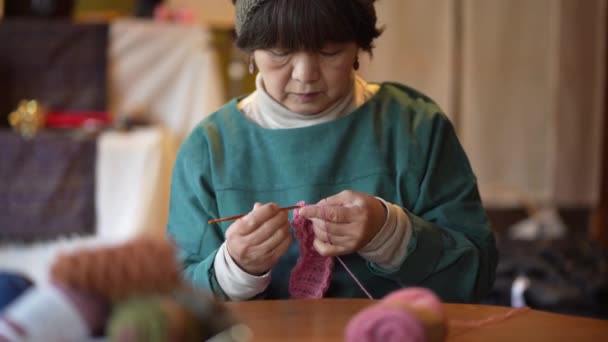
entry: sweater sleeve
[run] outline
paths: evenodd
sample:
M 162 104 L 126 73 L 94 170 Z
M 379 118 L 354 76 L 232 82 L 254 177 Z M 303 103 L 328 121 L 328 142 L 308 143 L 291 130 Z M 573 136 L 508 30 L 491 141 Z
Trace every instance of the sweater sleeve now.
M 367 263 L 371 270 L 378 275 L 394 280 L 403 286 L 423 286 L 439 290 L 443 300 L 453 302 L 473 302 L 478 301 L 488 294 L 494 282 L 497 253 L 494 238 L 478 192 L 477 183 L 467 158 L 450 122 L 444 114 L 433 114 L 431 119 L 413 123 L 412 133 L 413 141 L 407 164 L 409 168 L 407 179 L 400 182 L 400 191 L 405 198 L 412 199 L 407 208 L 403 208 L 411 222 L 412 236 L 409 242 L 407 256 L 397 270 L 388 271 L 372 263 Z
M 399 268 L 407 256 L 409 242 L 412 234 L 410 219 L 405 213 L 402 208 L 391 203 L 386 202 L 383 198 L 377 197 L 385 207 L 387 215 L 384 226 L 380 230 L 378 234 L 365 246 L 357 252 L 365 259 L 372 262 L 377 266 L 388 271 Z
M 217 217 L 217 207 L 215 203 L 213 190 L 207 177 L 210 177 L 210 155 L 202 130 L 197 128 L 184 142 L 181 147 L 175 162 L 172 177 L 169 214 L 167 229 L 167 234 L 177 245 L 179 259 L 183 269 L 183 276 L 196 286 L 210 290 L 218 297 L 228 299 L 218 282 L 214 268 L 214 260 L 217 253 L 224 240 L 224 234 L 219 225 L 207 225 L 208 220 Z
M 271 270 L 260 276 L 251 275 L 240 268 L 236 263 L 228 251 L 226 242 L 224 242 L 217 253 L 214 262 L 214 266 L 216 278 L 221 288 L 228 298 L 235 301 L 241 301 L 251 299 L 259 295 L 265 291 L 270 283 L 271 279 Z

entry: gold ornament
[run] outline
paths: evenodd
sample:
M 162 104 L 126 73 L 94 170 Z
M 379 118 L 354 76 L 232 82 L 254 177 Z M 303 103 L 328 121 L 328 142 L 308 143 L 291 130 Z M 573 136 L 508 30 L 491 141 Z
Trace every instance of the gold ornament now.
M 39 130 L 44 126 L 45 118 L 45 111 L 42 105 L 37 100 L 22 100 L 16 110 L 9 115 L 9 122 L 15 131 L 21 134 L 24 138 L 29 139 L 33 138 Z

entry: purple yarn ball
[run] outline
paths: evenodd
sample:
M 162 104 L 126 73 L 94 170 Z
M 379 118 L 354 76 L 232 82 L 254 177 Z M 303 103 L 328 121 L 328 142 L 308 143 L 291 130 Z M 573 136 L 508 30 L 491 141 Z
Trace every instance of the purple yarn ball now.
M 382 306 L 376 304 L 360 312 L 352 318 L 347 326 L 345 334 L 345 341 L 350 342 L 422 342 L 426 341 L 426 333 L 423 324 L 411 313 L 397 308 Z

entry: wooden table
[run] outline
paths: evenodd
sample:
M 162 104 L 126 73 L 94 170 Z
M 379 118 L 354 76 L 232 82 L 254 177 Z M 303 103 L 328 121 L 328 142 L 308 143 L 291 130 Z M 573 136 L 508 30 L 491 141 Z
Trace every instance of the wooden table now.
M 245 323 L 252 329 L 255 341 L 342 341 L 344 328 L 353 315 L 374 302 L 366 299 L 323 299 L 321 300 L 291 300 L 232 302 L 226 304 L 241 321 Z M 595 341 L 608 341 L 608 320 L 591 319 L 532 310 L 517 312 L 508 319 L 477 328 L 470 328 L 451 324 L 447 341 L 567 341 L 572 342 Z M 459 304 L 444 304 L 450 321 L 468 321 L 485 319 L 493 315 L 505 315 L 511 308 L 494 306 Z

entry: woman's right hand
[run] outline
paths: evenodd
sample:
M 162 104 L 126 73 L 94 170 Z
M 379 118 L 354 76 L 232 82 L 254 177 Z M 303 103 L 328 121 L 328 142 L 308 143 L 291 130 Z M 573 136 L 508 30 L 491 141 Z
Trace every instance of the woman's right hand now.
M 253 275 L 262 275 L 269 271 L 287 251 L 292 241 L 288 212 L 281 210 L 278 205 L 273 203 L 263 204 L 256 203 L 253 210 L 233 223 L 226 232 L 226 242 L 228 253 L 242 270 Z

